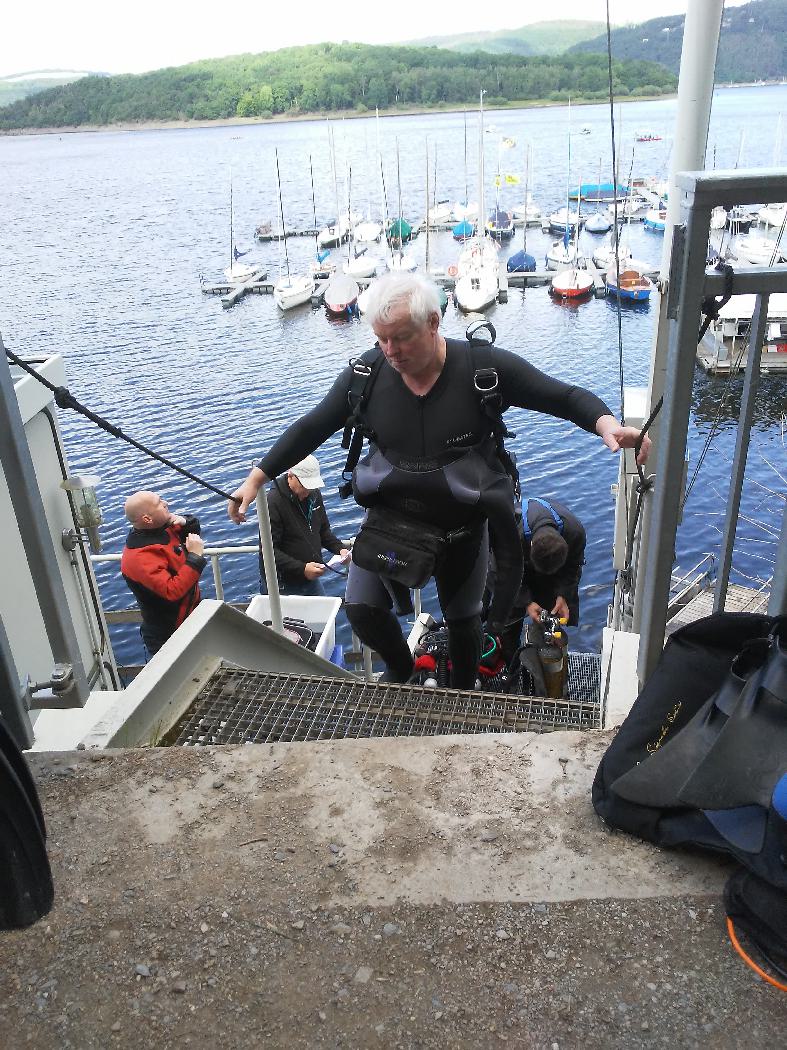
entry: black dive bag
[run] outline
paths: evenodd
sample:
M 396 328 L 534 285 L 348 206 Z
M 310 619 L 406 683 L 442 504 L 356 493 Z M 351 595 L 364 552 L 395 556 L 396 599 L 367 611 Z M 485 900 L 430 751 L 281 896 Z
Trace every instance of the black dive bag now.
M 464 529 L 451 533 L 424 522 L 400 514 L 384 506 L 378 505 L 369 509 L 352 548 L 352 560 L 360 567 L 411 588 L 422 588 L 434 574 L 445 554 L 448 542 L 467 534 Z
M 771 798 L 781 768 L 787 774 L 787 698 L 784 645 L 786 618 L 744 613 L 717 613 L 678 629 L 670 638 L 655 669 L 601 761 L 592 786 L 592 803 L 599 816 L 609 825 L 664 847 L 693 846 L 727 853 L 782 892 L 787 888 L 787 822 Z M 758 743 L 762 759 L 745 752 L 744 737 Z M 770 781 L 765 785 L 761 771 L 768 766 Z

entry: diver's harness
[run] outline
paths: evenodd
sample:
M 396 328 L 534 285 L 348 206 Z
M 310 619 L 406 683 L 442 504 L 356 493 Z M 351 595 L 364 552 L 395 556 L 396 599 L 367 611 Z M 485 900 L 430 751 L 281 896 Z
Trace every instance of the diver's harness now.
M 503 439 L 517 436 L 506 428 L 502 413 L 503 400 L 499 389 L 499 376 L 493 364 L 491 351 L 496 335 L 495 327 L 485 319 L 470 323 L 466 331 L 474 366 L 473 383 L 482 411 L 489 419 L 498 457 L 513 481 L 516 498 L 520 498 L 519 474 L 513 458 L 505 447 Z M 348 453 L 342 475 L 342 482 L 338 490 L 340 498 L 345 499 L 352 494 L 352 475 L 360 459 L 365 438 L 371 442 L 376 441 L 376 436 L 365 420 L 364 413 L 381 367 L 385 359 L 378 344 L 361 356 L 350 361 L 353 371 L 348 396 L 350 412 L 344 427 L 342 446 Z M 488 334 L 488 339 L 478 336 L 484 329 Z
M 529 524 L 527 514 L 527 504 L 530 502 L 535 502 L 543 506 L 550 514 L 561 537 L 564 532 L 564 521 L 551 504 L 545 499 L 538 497 L 528 497 L 527 501 L 523 501 L 523 525 L 524 537 L 529 540 L 532 536 L 532 530 Z

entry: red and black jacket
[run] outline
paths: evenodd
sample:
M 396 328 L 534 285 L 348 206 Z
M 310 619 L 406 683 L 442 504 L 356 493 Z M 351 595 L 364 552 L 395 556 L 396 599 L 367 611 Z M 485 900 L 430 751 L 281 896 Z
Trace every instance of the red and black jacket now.
M 156 652 L 200 602 L 199 578 L 207 562 L 205 558 L 187 551 L 184 544 L 188 533 L 199 533 L 200 527 L 197 519 L 189 515 L 184 526 L 169 525 L 158 529 L 143 530 L 133 529 L 129 532 L 121 560 L 121 573 L 136 599 L 142 613 L 142 637 L 150 653 Z

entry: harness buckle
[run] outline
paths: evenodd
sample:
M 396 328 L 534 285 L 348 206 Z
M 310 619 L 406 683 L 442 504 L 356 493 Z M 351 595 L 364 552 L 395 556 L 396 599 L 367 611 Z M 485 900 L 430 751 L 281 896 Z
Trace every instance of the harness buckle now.
M 489 394 L 497 390 L 499 383 L 499 378 L 496 369 L 492 368 L 476 369 L 473 378 L 474 386 L 477 392 L 484 394 Z

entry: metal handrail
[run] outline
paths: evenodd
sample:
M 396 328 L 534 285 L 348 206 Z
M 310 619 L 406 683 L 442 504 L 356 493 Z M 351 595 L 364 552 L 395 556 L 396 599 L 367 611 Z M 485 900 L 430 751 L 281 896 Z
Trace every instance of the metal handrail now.
M 205 547 L 203 553 L 205 557 L 210 559 L 212 568 L 216 596 L 219 601 L 224 601 L 224 592 L 219 559 L 221 555 L 241 553 L 259 553 L 259 544 L 252 545 L 231 545 L 216 547 Z M 120 562 L 122 554 L 117 554 L 91 554 L 91 562 Z

